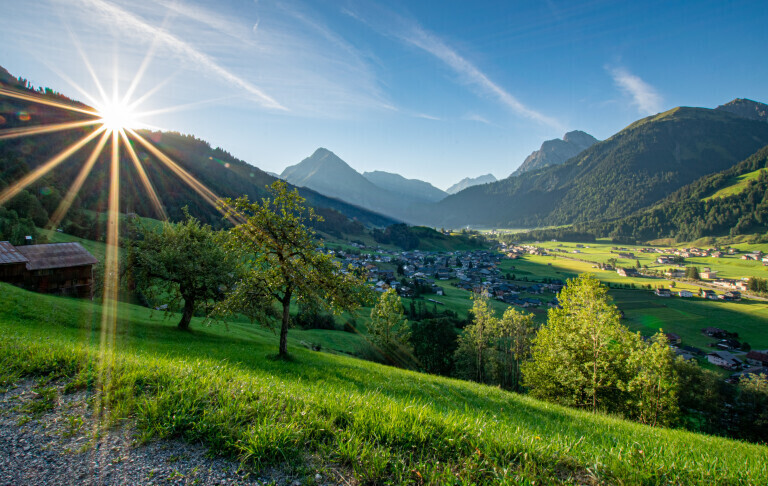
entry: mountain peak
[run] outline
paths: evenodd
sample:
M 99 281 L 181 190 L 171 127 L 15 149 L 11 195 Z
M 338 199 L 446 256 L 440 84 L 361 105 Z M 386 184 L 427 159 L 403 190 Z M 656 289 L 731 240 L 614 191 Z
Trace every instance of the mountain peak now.
M 726 111 L 748 119 L 768 122 L 768 105 L 748 99 L 742 98 L 737 98 L 723 105 L 718 106 L 716 110 Z
M 554 139 L 543 142 L 539 150 L 532 152 L 512 175 L 516 176 L 529 171 L 552 165 L 558 165 L 573 157 L 598 142 L 596 138 L 586 132 L 578 130 L 574 130 L 565 134 L 562 139 Z
M 455 194 L 467 188 L 478 185 L 495 182 L 498 180 L 491 173 L 483 175 L 474 178 L 466 177 L 457 183 L 451 186 L 445 191 L 449 194 Z

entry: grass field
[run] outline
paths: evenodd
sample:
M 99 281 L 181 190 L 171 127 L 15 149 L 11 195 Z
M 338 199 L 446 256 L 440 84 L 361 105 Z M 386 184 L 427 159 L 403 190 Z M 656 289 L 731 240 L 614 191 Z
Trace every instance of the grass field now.
M 289 346 L 294 359 L 286 362 L 268 358 L 276 351 L 276 337 L 239 325 L 205 327 L 195 318 L 192 333 L 178 332 L 169 321 L 149 320 L 147 309 L 120 303 L 116 328 L 101 329 L 101 306 L 89 302 L 34 294 L 0 283 L 0 384 L 23 376 L 47 376 L 73 380 L 68 388 L 91 387 L 102 392 L 92 411 L 98 413 L 99 403 L 113 423 L 131 420 L 143 438 L 179 437 L 208 445 L 214 452 L 237 457 L 257 467 L 288 462 L 311 478 L 315 470 L 302 469 L 312 457 L 324 465 L 340 467 L 363 484 L 437 484 L 606 483 L 617 484 L 766 484 L 768 480 L 768 448 L 680 431 L 648 427 L 607 416 L 566 409 L 486 386 L 404 371 L 364 361 Z
M 702 328 L 711 326 L 725 329 L 731 332 L 739 332 L 739 340 L 748 342 L 753 348 L 760 349 L 768 348 L 768 302 L 745 300 L 739 302 L 712 301 L 695 297 L 690 299 L 672 298 L 660 298 L 648 292 L 621 290 L 615 290 L 610 293 L 618 307 L 625 312 L 625 325 L 648 336 L 661 328 L 665 331 L 680 334 L 684 345 L 691 345 L 706 350 L 708 344 L 716 341 L 700 333 Z

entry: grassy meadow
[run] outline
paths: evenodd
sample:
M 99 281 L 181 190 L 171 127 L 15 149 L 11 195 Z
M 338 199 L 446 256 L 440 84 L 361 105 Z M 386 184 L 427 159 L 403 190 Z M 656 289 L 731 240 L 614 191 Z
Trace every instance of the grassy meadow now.
M 191 332 L 176 331 L 173 321 L 150 318 L 148 309 L 119 303 L 116 326 L 101 327 L 101 306 L 92 302 L 34 294 L 0 283 L 0 380 L 4 385 L 24 375 L 69 380 L 68 390 L 89 388 L 101 391 L 93 411 L 102 406 L 112 424 L 130 420 L 143 439 L 178 437 L 207 444 L 214 452 L 235 457 L 255 467 L 287 463 L 309 477 L 324 466 L 340 467 L 363 484 L 437 484 L 606 483 L 619 484 L 765 484 L 768 480 L 768 448 L 736 441 L 647 426 L 552 405 L 490 387 L 406 371 L 351 358 L 307 350 L 291 341 L 291 361 L 275 361 L 276 337 L 241 323 L 205 326 L 196 318 Z

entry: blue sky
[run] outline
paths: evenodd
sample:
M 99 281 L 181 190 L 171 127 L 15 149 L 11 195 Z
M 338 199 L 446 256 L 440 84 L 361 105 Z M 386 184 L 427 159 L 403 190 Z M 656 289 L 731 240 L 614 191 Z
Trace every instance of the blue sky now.
M 151 93 L 138 108 L 150 112 L 142 121 L 167 129 L 194 134 L 265 170 L 277 172 L 302 160 L 320 146 L 330 149 L 359 171 L 384 170 L 429 181 L 442 189 L 464 177 L 490 173 L 500 178 L 508 176 L 542 142 L 579 128 L 603 140 L 638 118 L 680 105 L 714 107 L 740 96 L 768 103 L 768 65 L 764 60 L 768 38 L 768 2 L 706 1 L 581 2 L 552 0 L 544 1 L 325 1 L 221 0 L 215 3 L 189 0 L 126 1 L 122 0 L 42 0 L 38 2 L 4 2 L 0 19 L 0 64 L 11 72 L 84 101 L 99 94 L 87 65 L 110 92 L 116 78 L 119 92 L 127 91 L 137 72 L 144 71 L 132 99 Z

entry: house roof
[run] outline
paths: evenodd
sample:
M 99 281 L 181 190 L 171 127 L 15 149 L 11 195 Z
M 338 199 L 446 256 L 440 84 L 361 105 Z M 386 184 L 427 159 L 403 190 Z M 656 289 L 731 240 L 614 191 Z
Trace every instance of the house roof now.
M 746 356 L 747 359 L 751 359 L 766 362 L 768 362 L 768 352 L 764 352 L 752 350 L 752 351 L 748 352 Z
M 73 267 L 96 264 L 99 261 L 91 254 L 78 242 L 72 242 L 68 243 L 64 243 L 33 245 L 20 246 L 15 248 L 28 260 L 26 267 L 29 271 L 45 269 Z
M 11 244 L 7 241 L 0 241 L 0 264 L 12 264 L 27 263 L 28 259 L 18 251 L 16 247 Z

